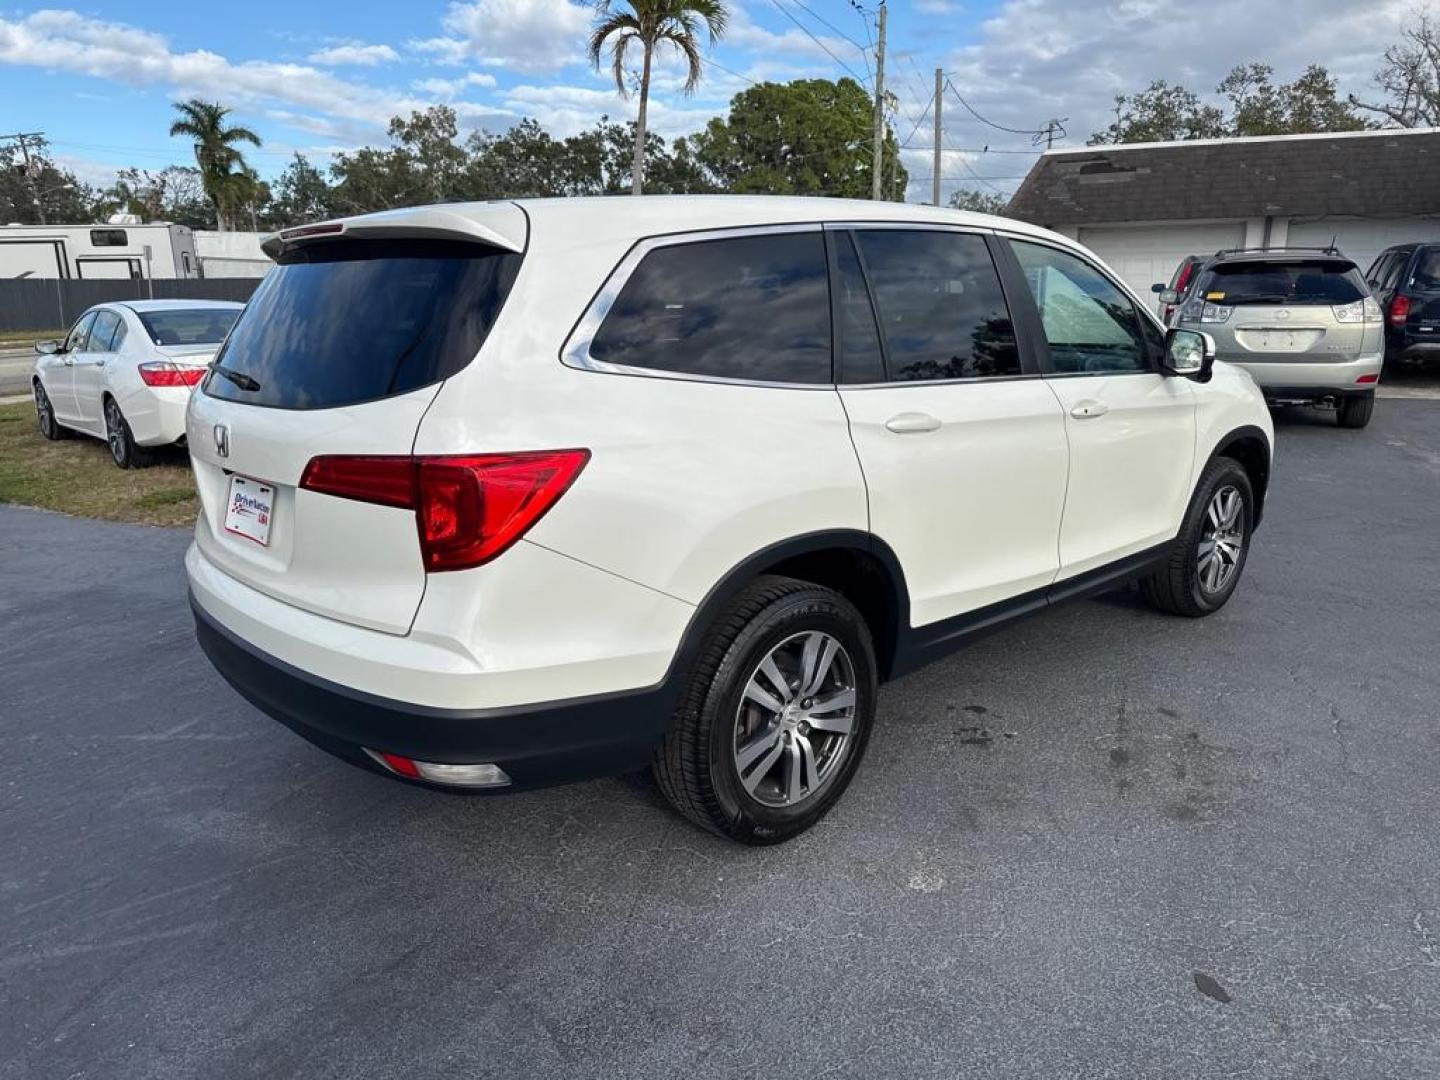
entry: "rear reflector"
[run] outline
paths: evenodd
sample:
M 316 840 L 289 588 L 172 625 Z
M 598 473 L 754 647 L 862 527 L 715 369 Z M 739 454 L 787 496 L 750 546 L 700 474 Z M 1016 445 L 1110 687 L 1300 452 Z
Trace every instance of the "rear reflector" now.
M 182 367 L 168 361 L 152 361 L 139 364 L 138 370 L 143 382 L 148 386 L 161 387 L 193 386 L 201 380 L 207 371 L 205 367 Z
M 1368 374 L 1363 374 L 1356 379 L 1356 384 L 1377 384 L 1380 380 L 1380 373 L 1370 373 Z
M 392 753 L 377 751 L 366 748 L 366 753 L 392 773 L 411 779 L 419 779 L 452 786 L 473 787 L 493 787 L 509 785 L 511 778 L 498 766 L 491 763 L 432 763 L 414 760 Z
M 420 456 L 319 456 L 309 462 L 300 480 L 300 488 L 334 496 L 415 511 L 422 556 L 428 572 L 468 569 L 496 558 L 523 536 L 566 491 L 589 459 L 588 449 L 472 455 Z

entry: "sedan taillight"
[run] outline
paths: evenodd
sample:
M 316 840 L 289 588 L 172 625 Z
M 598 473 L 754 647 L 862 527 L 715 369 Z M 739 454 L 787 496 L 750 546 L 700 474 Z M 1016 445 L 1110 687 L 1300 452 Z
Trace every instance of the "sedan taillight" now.
M 138 369 L 141 379 L 147 386 L 164 387 L 192 386 L 201 381 L 207 369 L 201 367 L 183 367 L 168 361 L 152 361 L 139 364 Z
M 305 490 L 414 511 L 425 568 L 432 572 L 465 569 L 481 565 L 503 553 L 539 520 L 571 485 L 590 457 L 588 449 L 467 455 L 399 456 L 323 455 L 310 460 L 298 485 Z

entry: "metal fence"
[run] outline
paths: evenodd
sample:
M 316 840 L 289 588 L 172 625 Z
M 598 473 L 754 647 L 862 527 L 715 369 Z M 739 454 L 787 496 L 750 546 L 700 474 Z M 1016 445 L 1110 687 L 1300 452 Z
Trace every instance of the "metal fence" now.
M 0 279 L 0 332 L 46 331 L 66 328 L 86 309 L 96 304 L 119 301 L 151 299 L 179 299 L 247 301 L 259 283 L 260 278 L 175 279 L 136 280 L 27 279 Z

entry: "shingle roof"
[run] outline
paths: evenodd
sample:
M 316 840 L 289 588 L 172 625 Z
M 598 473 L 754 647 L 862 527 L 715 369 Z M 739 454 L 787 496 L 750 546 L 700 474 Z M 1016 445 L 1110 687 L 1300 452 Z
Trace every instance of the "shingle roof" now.
M 1046 227 L 1107 222 L 1174 221 L 1245 217 L 1347 215 L 1386 216 L 1440 213 L 1440 128 L 1087 147 L 1048 152 L 1039 159 L 1010 202 L 1009 215 Z

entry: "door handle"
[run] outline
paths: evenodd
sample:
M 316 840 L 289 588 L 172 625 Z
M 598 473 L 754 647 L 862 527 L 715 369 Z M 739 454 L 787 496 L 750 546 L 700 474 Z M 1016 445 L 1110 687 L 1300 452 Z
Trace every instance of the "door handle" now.
M 1110 407 L 1102 402 L 1092 399 L 1085 399 L 1074 405 L 1069 412 L 1072 417 L 1080 420 L 1097 418 L 1108 413 Z
M 928 414 L 916 412 L 905 412 L 897 415 L 888 420 L 885 426 L 890 432 L 900 434 L 933 432 L 941 427 L 941 421 L 937 418 Z

